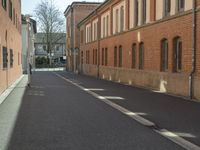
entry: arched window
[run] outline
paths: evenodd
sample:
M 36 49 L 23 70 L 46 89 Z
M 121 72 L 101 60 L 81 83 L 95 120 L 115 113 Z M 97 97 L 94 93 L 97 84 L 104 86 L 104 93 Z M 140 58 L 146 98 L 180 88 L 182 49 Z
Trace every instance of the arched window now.
M 144 43 L 143 42 L 139 44 L 139 68 L 140 70 L 144 69 Z
M 122 61 L 123 57 L 123 55 L 122 57 L 123 53 L 122 46 L 119 46 L 119 62 L 118 67 L 122 67 L 122 65 L 123 59 Z
M 136 44 L 134 44 L 136 43 L 132 44 L 132 68 L 136 68 Z
M 120 11 L 120 31 L 121 33 L 124 29 L 124 6 L 121 6 Z
M 173 60 L 174 58 L 173 65 L 173 72 L 181 72 L 182 68 L 182 41 L 180 37 L 175 37 L 177 38 L 174 38 L 173 42 L 174 46 L 173 51 Z
M 84 55 L 82 50 L 81 52 L 81 64 L 85 63 L 84 62 Z
M 168 70 L 168 43 L 167 39 L 163 39 L 161 42 L 161 71 L 165 72 L 166 71 Z
M 98 58 L 97 50 L 96 48 L 95 53 L 95 63 L 97 66 L 97 58 L 98 60 L 97 56 Z
M 95 50 L 93 48 L 93 64 L 95 64 Z
M 102 67 L 104 64 L 104 48 L 102 48 Z
M 114 67 L 117 67 L 117 47 L 115 47 L 114 50 Z
M 108 64 L 108 48 L 105 48 L 105 66 L 109 65 Z

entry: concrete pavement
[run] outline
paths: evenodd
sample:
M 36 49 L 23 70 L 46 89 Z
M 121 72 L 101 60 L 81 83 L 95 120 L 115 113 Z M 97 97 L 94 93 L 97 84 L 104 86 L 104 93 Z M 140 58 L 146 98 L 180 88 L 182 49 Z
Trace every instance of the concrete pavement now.
M 17 91 L 13 91 L 12 95 L 8 96 L 7 100 L 0 106 L 0 110 L 5 114 L 10 113 L 10 109 L 18 107 L 17 115 L 13 115 L 14 125 L 8 140 L 6 150 L 85 150 L 162 150 L 182 150 L 182 147 L 167 139 L 147 127 L 143 126 L 137 122 L 123 114 L 117 110 L 102 102 L 93 96 L 70 83 L 71 82 L 66 82 L 51 72 L 39 72 L 32 75 L 32 87 L 26 89 L 26 91 L 19 101 L 18 104 L 13 103 L 15 98 L 13 97 Z M 98 86 L 98 82 L 106 83 L 105 86 L 108 84 L 114 84 L 105 81 L 97 80 L 96 79 L 83 76 L 77 76 L 62 72 L 59 72 L 62 76 L 66 76 L 80 85 L 84 84 L 83 80 L 90 80 L 88 87 L 94 88 Z M 8 119 L 6 115 L 0 115 L 0 119 L 2 122 Z M 2 128 L 3 124 L 0 124 L 0 128 Z M 1 130 L 0 137 L 2 134 L 3 130 Z M 92 86 L 89 85 L 93 82 Z

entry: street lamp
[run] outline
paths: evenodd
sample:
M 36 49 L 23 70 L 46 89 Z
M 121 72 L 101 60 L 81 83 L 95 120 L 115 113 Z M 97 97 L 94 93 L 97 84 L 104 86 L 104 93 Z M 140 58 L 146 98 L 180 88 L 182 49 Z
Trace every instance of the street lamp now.
M 30 88 L 30 81 L 31 83 L 30 75 L 30 70 L 31 72 L 30 68 L 31 70 L 30 65 L 30 28 L 29 30 L 31 22 L 30 21 L 30 17 L 32 16 L 28 15 L 25 15 L 27 26 L 27 34 L 26 38 L 27 42 L 27 53 L 26 57 L 27 63 L 27 67 L 28 81 L 28 85 Z

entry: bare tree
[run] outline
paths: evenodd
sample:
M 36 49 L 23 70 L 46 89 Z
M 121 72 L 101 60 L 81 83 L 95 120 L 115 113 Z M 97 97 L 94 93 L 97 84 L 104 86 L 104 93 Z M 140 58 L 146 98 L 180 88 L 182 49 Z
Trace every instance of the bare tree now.
M 62 14 L 56 6 L 54 0 L 41 0 L 41 1 L 37 6 L 35 10 L 35 16 L 38 23 L 38 25 L 39 31 L 43 32 L 45 36 L 44 39 L 45 42 L 47 46 L 47 52 L 49 57 L 50 63 L 50 67 L 52 63 L 51 57 L 52 53 L 52 51 L 55 47 L 55 43 L 61 39 L 62 37 L 63 39 L 63 34 L 59 34 L 59 33 L 63 33 L 64 25 L 64 20 L 62 16 Z

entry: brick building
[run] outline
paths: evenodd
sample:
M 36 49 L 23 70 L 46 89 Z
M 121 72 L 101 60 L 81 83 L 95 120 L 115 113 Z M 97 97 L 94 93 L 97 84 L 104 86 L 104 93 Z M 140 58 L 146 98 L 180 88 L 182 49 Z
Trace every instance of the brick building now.
M 168 93 L 184 96 L 189 96 L 200 100 L 200 0 L 107 0 L 78 24 L 81 36 L 80 43 L 80 64 L 81 72 L 85 74 L 100 77 L 100 78 L 114 81 L 136 86 L 148 88 L 159 92 Z
M 67 57 L 67 70 L 71 71 L 75 71 L 78 69 L 79 59 L 79 34 L 77 26 L 78 23 L 83 19 L 90 13 L 100 5 L 100 3 L 94 2 L 86 2 L 82 1 L 84 2 L 74 2 L 70 5 L 67 8 L 64 13 L 64 14 L 66 18 L 66 47 L 67 53 L 66 51 Z
M 7 88 L 12 84 L 11 83 L 15 81 L 18 77 L 19 78 L 22 73 L 21 58 L 22 43 L 21 36 L 21 0 L 1 0 L 0 5 L 0 94 Z

